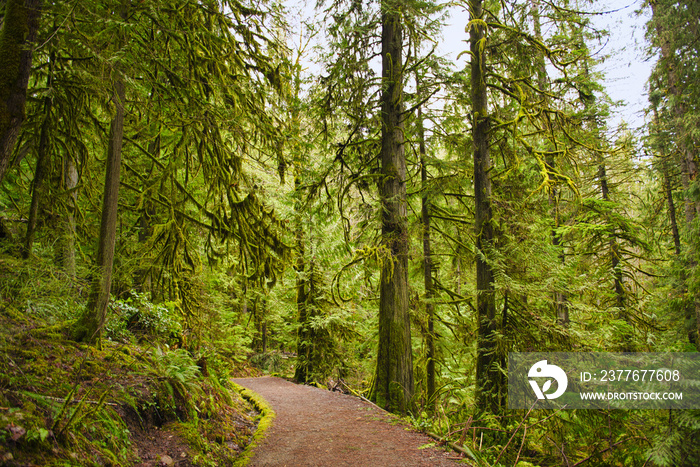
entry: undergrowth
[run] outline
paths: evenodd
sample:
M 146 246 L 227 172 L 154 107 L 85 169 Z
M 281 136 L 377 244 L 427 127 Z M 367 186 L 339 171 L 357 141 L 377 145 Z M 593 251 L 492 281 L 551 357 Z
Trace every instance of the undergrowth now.
M 176 442 L 180 444 L 174 455 L 186 465 L 232 465 L 248 443 L 255 429 L 254 412 L 229 383 L 233 362 L 215 352 L 204 353 L 178 346 L 180 323 L 171 304 L 153 305 L 144 295 L 134 294 L 127 300 L 116 301 L 111 311 L 107 338 L 99 348 L 71 340 L 71 326 L 84 303 L 85 285 L 69 278 L 36 258 L 30 263 L 0 253 L 0 465 L 131 465 L 167 454 L 166 448 Z M 165 447 L 153 443 L 160 437 L 169 440 Z

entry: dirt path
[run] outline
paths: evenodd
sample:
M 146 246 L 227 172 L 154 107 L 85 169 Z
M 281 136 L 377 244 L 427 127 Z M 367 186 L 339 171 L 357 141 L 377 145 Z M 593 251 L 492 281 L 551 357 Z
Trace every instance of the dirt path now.
M 434 448 L 420 448 L 431 442 L 429 437 L 407 430 L 404 424 L 377 408 L 357 398 L 308 386 L 298 385 L 279 378 L 263 377 L 235 379 L 235 382 L 260 394 L 272 407 L 277 415 L 266 437 L 256 449 L 250 465 L 255 466 L 382 466 L 455 466 L 455 454 Z

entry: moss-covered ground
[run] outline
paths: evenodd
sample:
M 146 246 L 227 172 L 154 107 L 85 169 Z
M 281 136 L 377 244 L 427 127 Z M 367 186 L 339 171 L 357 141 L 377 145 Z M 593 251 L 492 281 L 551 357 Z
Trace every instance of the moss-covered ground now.
M 22 262 L 7 256 L 0 256 L 0 465 L 234 465 L 255 432 L 257 412 L 242 398 L 228 380 L 236 374 L 231 363 L 215 353 L 204 358 L 191 351 L 154 338 L 117 341 L 104 340 L 100 348 L 72 341 L 70 312 L 58 310 L 73 304 L 49 305 L 61 302 L 54 283 L 42 283 L 46 278 L 28 278 Z M 27 288 L 26 280 L 38 282 Z

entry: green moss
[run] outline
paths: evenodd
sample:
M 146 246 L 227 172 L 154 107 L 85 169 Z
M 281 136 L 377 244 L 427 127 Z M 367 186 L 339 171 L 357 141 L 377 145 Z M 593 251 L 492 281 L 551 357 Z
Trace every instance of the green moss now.
M 243 452 L 240 457 L 234 465 L 237 467 L 241 467 L 245 466 L 249 463 L 255 448 L 266 435 L 267 430 L 272 426 L 274 419 L 276 415 L 271 406 L 258 394 L 235 383 L 232 383 L 234 389 L 240 393 L 242 397 L 252 403 L 260 413 L 260 417 L 257 429 L 250 443 Z
M 0 34 L 0 135 L 4 136 L 11 124 L 12 117 L 7 108 L 6 102 L 21 72 L 21 59 L 22 49 L 28 33 L 27 14 L 23 0 L 8 0 L 6 7 L 2 30 Z
M 137 346 L 127 347 L 108 342 L 102 350 L 69 340 L 63 332 L 65 325 L 47 326 L 34 322 L 19 325 L 4 313 L 0 319 L 0 385 L 3 389 L 0 401 L 0 451 L 10 453 L 16 462 L 30 464 L 130 465 L 138 460 L 132 447 L 131 432 L 152 429 L 152 424 L 165 422 L 186 439 L 195 453 L 198 465 L 214 465 L 229 464 L 237 457 L 250 436 L 250 430 L 241 432 L 240 425 L 253 424 L 251 419 L 243 420 L 248 409 L 239 396 L 223 386 L 216 375 L 201 377 L 198 372 L 183 373 L 183 366 L 163 368 L 163 362 L 192 364 L 181 352 L 167 351 L 159 356 Z M 11 439 L 11 432 L 1 429 L 9 425 L 25 432 L 16 440 Z M 186 376 L 185 383 L 177 379 Z
M 9 0 L 6 5 L 2 31 L 0 33 L 0 70 L 3 70 L 0 74 L 0 96 L 4 100 L 7 96 L 6 89 L 12 86 L 18 75 L 21 61 L 21 52 L 28 33 L 27 15 L 23 0 Z
M 51 260 L 44 261 L 38 257 L 24 262 L 0 251 L 0 460 L 7 454 L 19 465 L 132 465 L 139 462 L 134 446 L 138 436 L 151 437 L 157 428 L 168 427 L 190 444 L 197 465 L 231 465 L 244 449 L 253 434 L 255 423 L 249 415 L 250 407 L 230 385 L 228 372 L 234 364 L 215 352 L 198 359 L 185 349 L 171 349 L 155 335 L 142 346 L 133 340 L 117 343 L 106 339 L 102 349 L 71 340 L 70 333 L 77 313 L 84 305 L 84 288 L 65 283 L 57 273 Z
M 199 415 L 188 420 L 170 424 L 167 428 L 172 430 L 188 444 L 191 450 L 191 458 L 196 465 L 211 466 L 230 465 L 233 460 L 239 459 L 241 447 L 246 445 L 251 436 L 251 432 L 242 432 L 238 428 L 241 423 L 241 413 L 248 409 L 241 398 L 232 394 L 227 389 L 223 391 L 210 387 L 209 397 L 200 399 L 203 403 L 199 410 Z M 222 404 L 226 400 L 231 400 L 231 404 Z

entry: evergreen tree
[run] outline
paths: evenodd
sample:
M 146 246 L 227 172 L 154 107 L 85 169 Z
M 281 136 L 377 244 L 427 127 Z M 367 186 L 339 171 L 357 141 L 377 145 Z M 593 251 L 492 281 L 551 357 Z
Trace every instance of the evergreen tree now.
M 4 12 L 0 37 L 0 101 L 0 183 L 2 182 L 9 165 L 21 125 L 25 117 L 25 104 L 30 71 L 32 65 L 33 49 L 40 23 L 42 4 L 42 0 L 8 0 L 4 6 Z

